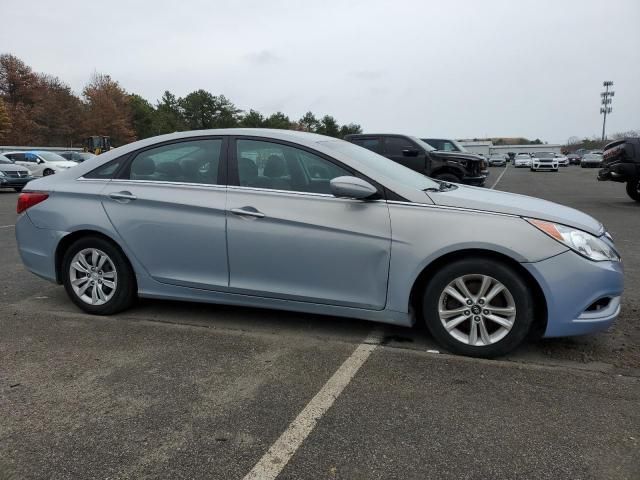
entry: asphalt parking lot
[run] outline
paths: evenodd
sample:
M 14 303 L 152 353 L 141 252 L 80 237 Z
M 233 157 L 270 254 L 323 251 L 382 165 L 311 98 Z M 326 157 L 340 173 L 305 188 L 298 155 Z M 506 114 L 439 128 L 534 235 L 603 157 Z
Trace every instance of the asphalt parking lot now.
M 508 167 L 495 188 L 540 197 L 587 211 L 607 225 L 625 261 L 626 288 L 622 314 L 613 329 L 596 335 L 565 339 L 541 340 L 528 344 L 506 358 L 491 361 L 463 358 L 441 353 L 422 328 L 405 329 L 331 317 L 187 303 L 142 301 L 133 310 L 113 317 L 92 317 L 82 313 L 66 298 L 63 288 L 40 280 L 21 267 L 14 236 L 16 193 L 0 192 L 0 429 L 0 478 L 223 478 L 272 478 L 275 471 L 280 479 L 493 478 L 636 478 L 640 469 L 640 306 L 640 205 L 627 198 L 622 185 L 595 181 L 596 170 L 568 167 L 555 174 Z M 504 169 L 493 168 L 489 186 L 496 181 Z

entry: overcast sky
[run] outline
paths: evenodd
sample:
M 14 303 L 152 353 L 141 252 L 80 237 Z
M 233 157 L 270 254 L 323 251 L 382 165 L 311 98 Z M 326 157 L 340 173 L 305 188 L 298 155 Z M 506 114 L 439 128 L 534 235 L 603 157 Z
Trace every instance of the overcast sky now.
M 600 135 L 599 94 L 603 80 L 614 80 L 613 112 L 607 121 L 609 133 L 640 128 L 640 0 L 470 1 L 381 1 L 205 0 L 159 1 L 46 1 L 0 0 L 0 52 L 16 54 L 35 70 L 57 75 L 79 93 L 93 71 L 110 74 L 128 91 L 138 93 L 154 103 L 168 89 L 180 97 L 199 88 L 227 96 L 242 109 L 254 108 L 266 114 L 281 110 L 295 120 L 310 109 L 319 116 L 331 113 L 340 123 L 357 122 L 365 130 L 448 137 L 513 136 L 537 137 L 550 143 L 565 142 L 569 136 Z

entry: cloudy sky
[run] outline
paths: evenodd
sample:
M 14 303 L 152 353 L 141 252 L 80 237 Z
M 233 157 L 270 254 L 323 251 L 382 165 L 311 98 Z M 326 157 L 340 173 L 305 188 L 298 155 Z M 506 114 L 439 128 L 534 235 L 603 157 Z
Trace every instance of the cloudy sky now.
M 607 122 L 609 132 L 640 129 L 640 0 L 431 1 L 327 0 L 320 2 L 280 0 L 85 1 L 48 1 L 0 0 L 0 53 L 14 53 L 38 71 L 57 75 L 79 93 L 93 71 L 110 74 L 128 91 L 138 93 L 154 103 L 166 89 L 180 96 L 200 88 L 226 96 L 243 109 L 253 108 L 267 114 L 280 110 L 296 119 L 309 109 L 318 115 L 332 114 L 342 123 L 357 122 L 366 130 L 449 137 L 512 136 L 538 137 L 550 143 L 566 141 L 569 136 L 600 135 L 599 94 L 603 80 L 615 81 L 613 111 Z

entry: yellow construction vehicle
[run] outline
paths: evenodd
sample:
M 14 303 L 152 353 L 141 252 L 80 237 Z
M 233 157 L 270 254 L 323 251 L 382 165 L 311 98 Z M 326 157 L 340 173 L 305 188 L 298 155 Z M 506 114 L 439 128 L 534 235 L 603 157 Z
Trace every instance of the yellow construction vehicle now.
M 106 136 L 90 136 L 85 140 L 84 147 L 84 152 L 90 152 L 96 155 L 110 150 L 111 148 L 110 137 Z

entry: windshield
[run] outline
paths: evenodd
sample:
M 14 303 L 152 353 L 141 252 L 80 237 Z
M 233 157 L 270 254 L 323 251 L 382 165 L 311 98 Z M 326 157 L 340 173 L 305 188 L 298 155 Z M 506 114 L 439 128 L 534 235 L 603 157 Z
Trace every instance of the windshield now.
M 52 152 L 38 152 L 38 156 L 40 156 L 40 157 L 48 162 L 64 162 L 68 161 L 68 160 L 57 154 Z
M 554 153 L 546 152 L 540 152 L 536 154 L 537 159 L 538 158 L 553 158 L 555 157 Z
M 468 152 L 465 147 L 460 144 L 454 140 L 442 139 L 437 139 L 425 138 L 420 140 L 431 147 L 431 150 L 448 151 L 455 151 Z
M 585 157 L 584 158 L 589 160 L 594 159 L 594 160 L 598 159 L 598 160 L 602 158 L 602 155 L 598 154 L 587 154 L 583 156 Z
M 531 157 L 527 154 L 518 154 L 516 157 L 516 158 L 521 159 L 527 159 Z
M 320 141 L 319 144 L 337 151 L 365 164 L 381 176 L 415 189 L 421 190 L 430 189 L 438 189 L 441 184 L 425 176 L 384 157 L 367 149 L 345 141 Z

